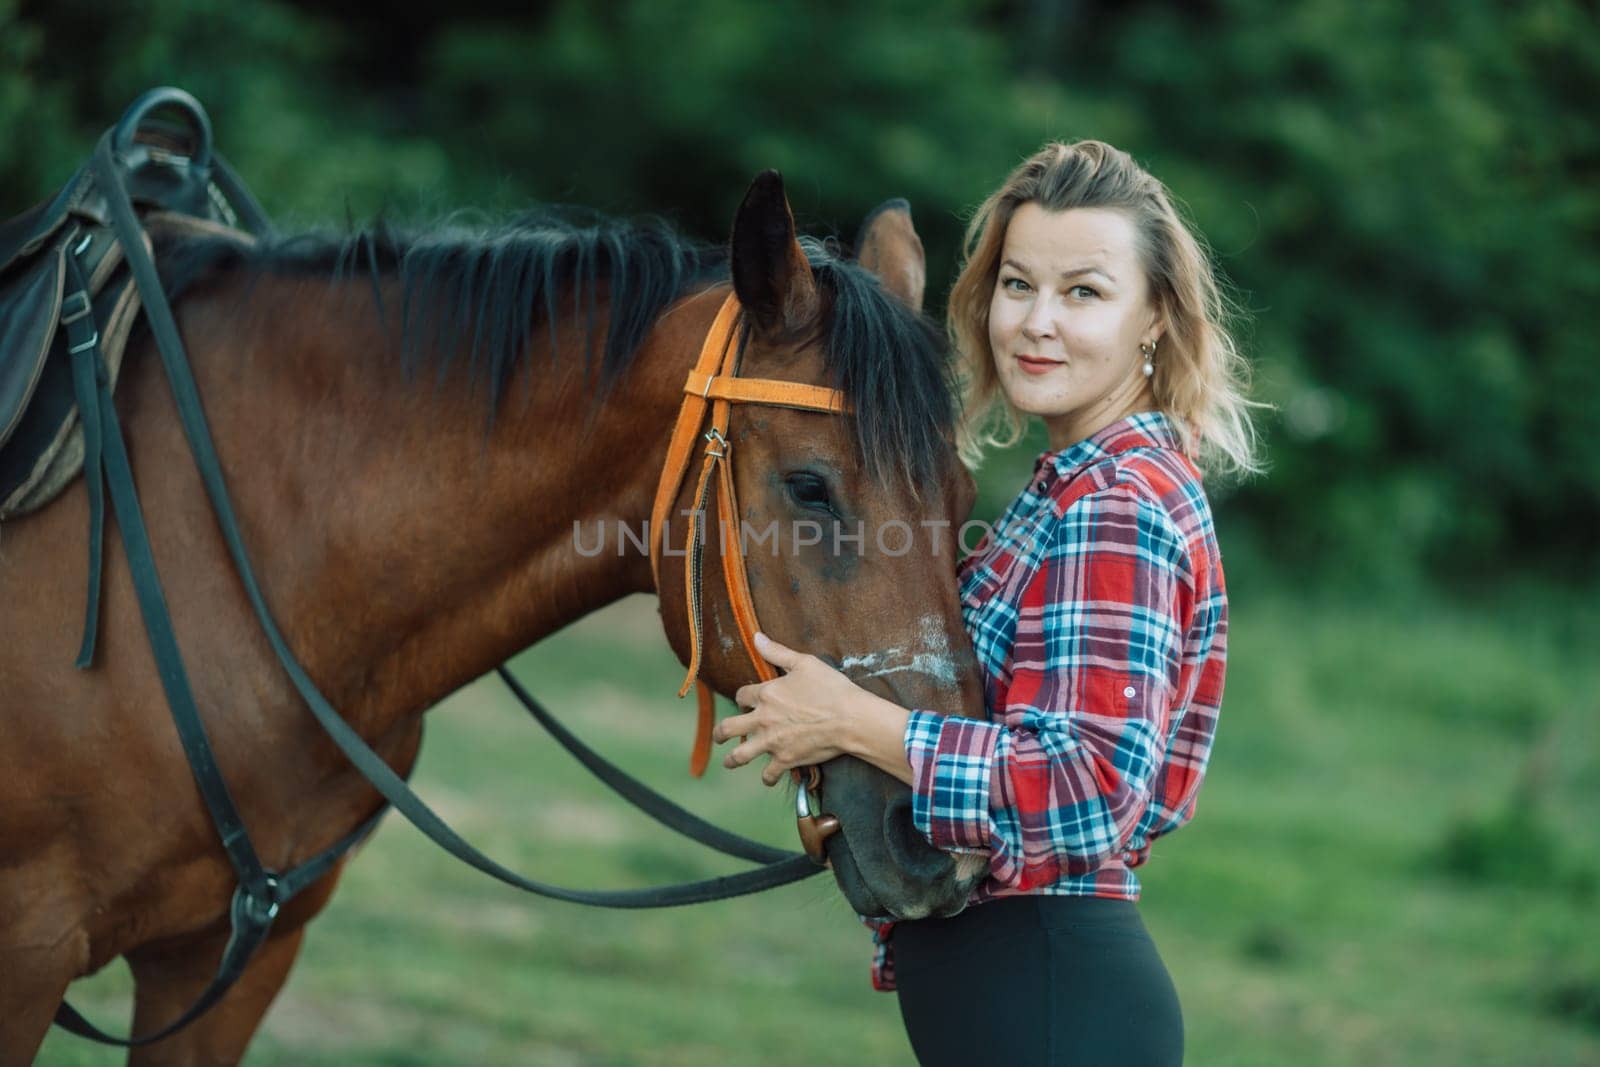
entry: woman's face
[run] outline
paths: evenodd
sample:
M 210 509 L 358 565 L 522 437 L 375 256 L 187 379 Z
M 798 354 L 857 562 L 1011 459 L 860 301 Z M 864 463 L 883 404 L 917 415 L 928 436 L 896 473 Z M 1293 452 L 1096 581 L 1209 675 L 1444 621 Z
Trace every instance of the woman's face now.
M 1007 229 L 989 316 L 989 337 L 1000 384 L 1012 407 L 1044 419 L 1053 449 L 1073 444 L 1133 412 L 1154 408 L 1153 395 L 1142 372 L 1141 343 L 1155 343 L 1160 336 L 1159 318 L 1151 302 L 1146 275 L 1137 255 L 1134 224 L 1122 211 L 1087 207 L 1051 212 L 1032 202 L 1017 207 Z

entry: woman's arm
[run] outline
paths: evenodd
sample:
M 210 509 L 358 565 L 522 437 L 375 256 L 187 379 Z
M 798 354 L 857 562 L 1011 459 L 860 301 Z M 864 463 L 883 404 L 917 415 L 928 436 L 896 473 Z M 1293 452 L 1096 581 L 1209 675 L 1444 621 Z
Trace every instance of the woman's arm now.
M 992 709 L 992 722 L 912 713 L 905 742 L 914 771 L 913 820 L 940 849 L 989 850 L 991 875 L 1004 884 L 1023 889 L 1094 870 L 1130 846 L 1146 809 L 1164 758 L 1171 712 L 1177 702 L 1185 634 L 1195 603 L 1186 541 L 1162 507 L 1126 485 L 1114 485 L 1071 502 L 1055 522 L 1038 569 L 1017 600 L 998 609 L 1014 613 L 1014 633 L 1003 706 Z
M 1164 510 L 1129 487 L 1117 485 L 1078 499 L 1056 521 L 1038 571 L 1009 610 L 1016 613 L 1007 701 L 990 722 L 907 710 L 866 692 L 818 659 L 762 639 L 758 650 L 787 673 L 777 680 L 741 688 L 735 700 L 750 711 L 721 721 L 714 735 L 718 741 L 746 735 L 723 762 L 732 768 L 771 753 L 763 780 L 774 785 L 786 770 L 847 753 L 866 760 L 912 785 L 914 822 L 934 845 L 950 851 L 990 851 L 992 874 L 1002 882 L 1024 887 L 1095 869 L 1127 845 L 1150 801 L 1152 784 L 1164 756 L 1169 716 L 1177 695 L 1185 628 L 1195 606 L 1186 542 Z

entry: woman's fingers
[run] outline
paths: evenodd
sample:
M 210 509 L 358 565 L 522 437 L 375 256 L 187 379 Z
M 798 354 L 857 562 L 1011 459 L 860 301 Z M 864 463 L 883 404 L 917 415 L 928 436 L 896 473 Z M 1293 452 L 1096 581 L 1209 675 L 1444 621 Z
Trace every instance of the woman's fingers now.
M 757 724 L 755 713 L 751 712 L 743 714 L 725 717 L 716 724 L 713 730 L 713 741 L 719 744 L 727 741 L 736 736 L 742 736 L 750 734 L 755 728 Z
M 753 740 L 746 740 L 732 749 L 723 760 L 724 767 L 731 770 L 749 763 L 764 754 L 770 757 L 768 762 L 762 773 L 763 782 L 769 786 L 775 785 L 788 769 L 788 765 L 783 763 L 761 744 Z
M 805 658 L 805 654 L 788 648 L 759 631 L 755 636 L 756 649 L 766 660 L 785 671 L 792 670 Z
M 750 762 L 761 751 L 747 741 L 736 746 L 725 755 L 723 762 L 724 767 L 728 769 L 734 769 Z

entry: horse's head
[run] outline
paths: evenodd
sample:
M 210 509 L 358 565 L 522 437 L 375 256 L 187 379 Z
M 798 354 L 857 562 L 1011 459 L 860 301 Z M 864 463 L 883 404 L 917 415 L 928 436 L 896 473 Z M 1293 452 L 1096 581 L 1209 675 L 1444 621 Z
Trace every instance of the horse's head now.
M 978 669 L 964 630 L 953 576 L 960 530 L 974 501 L 974 485 L 954 450 L 952 399 L 941 332 L 920 314 L 925 273 L 922 248 L 903 202 L 886 203 L 864 224 L 856 263 L 799 241 L 779 175 L 769 171 L 754 182 L 736 217 L 731 248 L 731 278 L 744 315 L 738 377 L 799 382 L 839 389 L 851 410 L 841 415 L 762 404 L 734 404 L 727 431 L 741 525 L 738 531 L 719 531 L 715 507 L 710 510 L 703 564 L 703 676 L 726 694 L 756 678 L 722 575 L 721 552 L 742 550 L 753 604 L 762 629 L 781 642 L 825 658 L 863 686 L 904 706 L 952 714 L 982 714 Z M 916 917 L 957 912 L 986 866 L 979 858 L 956 859 L 930 845 L 913 825 L 908 787 L 851 757 L 824 765 L 821 809 L 837 817 L 842 828 L 825 845 L 846 898 L 862 915 Z M 687 659 L 682 560 L 672 560 L 674 577 L 662 580 L 662 606 L 670 638 Z

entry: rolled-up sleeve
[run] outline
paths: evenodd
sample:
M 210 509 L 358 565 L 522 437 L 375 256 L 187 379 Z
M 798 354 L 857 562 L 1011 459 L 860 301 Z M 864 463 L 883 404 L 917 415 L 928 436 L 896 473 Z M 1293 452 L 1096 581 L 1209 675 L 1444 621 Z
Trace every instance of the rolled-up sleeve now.
M 1194 584 L 1184 539 L 1160 503 L 1119 483 L 1072 501 L 1052 526 L 1037 569 L 1020 592 L 1005 705 L 990 709 L 992 721 L 945 717 L 913 710 L 904 737 L 914 776 L 913 822 L 935 847 L 951 851 L 988 851 L 993 878 L 1020 890 L 1095 870 L 1132 843 L 1165 749 L 1172 706 L 1179 688 L 1184 633 L 1194 606 Z

